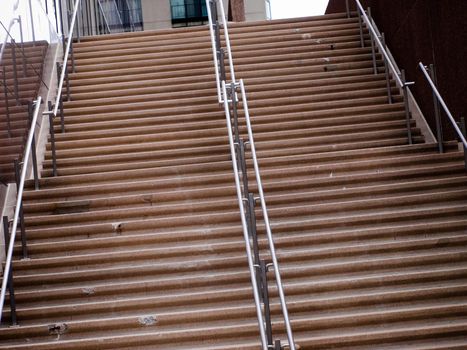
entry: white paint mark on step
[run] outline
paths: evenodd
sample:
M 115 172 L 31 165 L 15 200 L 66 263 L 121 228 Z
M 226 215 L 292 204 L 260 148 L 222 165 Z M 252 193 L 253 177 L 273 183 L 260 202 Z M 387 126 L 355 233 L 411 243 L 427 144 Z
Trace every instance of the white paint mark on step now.
M 138 322 L 142 325 L 146 326 L 150 326 L 155 324 L 157 322 L 156 317 L 152 316 L 142 316 L 138 318 Z
M 84 288 L 82 289 L 83 293 L 87 295 L 91 295 L 95 293 L 95 292 L 94 288 L 90 287 L 91 288 Z

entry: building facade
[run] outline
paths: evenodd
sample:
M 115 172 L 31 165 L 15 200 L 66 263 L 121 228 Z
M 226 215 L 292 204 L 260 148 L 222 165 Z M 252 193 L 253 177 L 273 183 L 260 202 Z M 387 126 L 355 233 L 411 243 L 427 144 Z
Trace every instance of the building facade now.
M 78 27 L 81 35 L 99 35 L 111 33 L 126 32 L 193 26 L 206 24 L 208 20 L 205 0 L 82 0 L 80 10 L 78 14 Z M 269 19 L 270 7 L 269 0 L 229 0 L 223 0 L 225 10 L 229 20 L 238 21 L 253 21 Z M 71 13 L 74 4 L 74 0 L 62 0 L 63 13 Z M 68 18 L 63 17 L 65 27 L 67 27 Z

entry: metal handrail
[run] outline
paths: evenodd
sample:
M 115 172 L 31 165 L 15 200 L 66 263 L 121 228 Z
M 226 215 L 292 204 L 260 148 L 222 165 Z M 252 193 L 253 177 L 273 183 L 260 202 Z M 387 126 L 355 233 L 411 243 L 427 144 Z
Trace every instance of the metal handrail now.
M 19 23 L 19 18 L 15 17 L 10 20 L 10 22 L 7 29 L 6 27 L 6 33 L 5 38 L 2 44 L 1 43 L 0 54 L 0 65 L 3 59 L 3 57 L 4 51 L 6 47 L 6 45 L 8 41 L 9 35 L 10 37 L 9 33 L 11 30 L 11 29 L 15 23 Z
M 252 128 L 250 118 L 247 99 L 243 79 L 240 79 L 240 84 L 242 100 L 247 127 L 249 144 L 252 157 L 255 174 L 263 216 L 272 262 L 281 306 L 289 343 L 289 347 L 291 350 L 295 350 L 295 345 L 286 303 L 285 299 L 285 295 L 282 284 L 279 267 L 276 254 L 275 247 L 269 220 L 265 198 L 260 175 L 259 164 L 258 164 L 255 146 Z
M 230 109 L 230 103 L 234 104 L 238 101 L 238 97 L 235 87 L 240 87 L 240 91 L 245 117 L 249 142 L 257 185 L 263 216 L 268 244 L 274 270 L 275 278 L 290 350 L 295 350 L 295 343 L 289 317 L 276 253 L 265 200 L 256 153 L 246 94 L 243 80 L 236 82 L 233 62 L 227 23 L 225 19 L 225 15 L 222 0 L 219 1 L 225 40 L 230 70 L 231 83 L 230 100 L 227 92 L 226 81 L 220 79 L 219 68 L 225 63 L 218 61 L 217 51 L 222 49 L 216 46 L 216 40 L 214 34 L 212 15 L 210 8 L 210 2 L 216 0 L 206 0 L 208 12 L 211 38 L 213 49 L 214 66 L 216 71 L 216 80 L 218 91 L 219 103 L 223 103 L 227 124 L 237 196 L 246 248 L 248 262 L 258 320 L 260 334 L 263 350 L 268 350 L 263 313 L 262 314 L 255 269 L 257 267 L 254 263 L 252 258 L 249 234 L 248 230 L 243 197 L 238 168 L 235 143 L 232 131 L 232 127 Z
M 392 75 L 396 82 L 402 90 L 404 98 L 404 106 L 406 118 L 406 123 L 408 143 L 412 145 L 413 141 L 410 118 L 411 119 L 409 103 L 408 101 L 409 97 L 409 86 L 415 83 L 406 81 L 405 73 L 404 69 L 399 72 L 388 53 L 386 49 L 384 34 L 380 37 L 369 16 L 370 14 L 370 8 L 368 8 L 368 16 L 359 0 L 355 0 L 360 27 L 360 32 L 362 47 L 364 46 L 363 32 L 362 27 L 362 19 L 369 31 L 370 37 L 374 40 L 371 40 L 373 60 L 373 66 L 376 75 L 377 71 L 375 56 L 375 50 L 374 41 L 384 59 L 386 73 L 387 87 L 389 103 L 392 103 L 390 79 L 389 74 L 389 70 L 392 71 Z M 347 4 L 348 16 L 350 17 L 349 8 Z M 348 5 L 348 0 L 346 2 Z
M 229 103 L 227 97 L 224 100 L 224 108 L 227 124 L 230 148 L 232 156 L 232 163 L 234 174 L 237 197 L 239 207 L 244 238 L 246 246 L 246 251 L 252 285 L 255 304 L 261 340 L 263 346 L 263 350 L 268 350 L 264 322 L 261 308 L 259 292 L 256 282 L 256 274 L 252 255 L 249 240 L 249 234 L 246 221 L 247 222 L 243 200 L 242 191 L 240 186 L 238 166 L 235 160 L 235 148 L 232 130 L 230 111 Z M 227 96 L 226 86 L 226 82 L 222 80 L 222 88 L 223 96 Z
M 75 2 L 72 17 L 68 35 L 67 43 L 66 48 L 63 59 L 63 65 L 61 71 L 60 79 L 59 81 L 57 94 L 53 110 L 53 116 L 57 116 L 58 111 L 60 103 L 64 81 L 66 74 L 67 67 L 68 61 L 68 56 L 70 52 L 71 45 L 73 38 L 74 25 L 75 25 L 77 14 L 80 3 L 81 0 L 75 0 Z
M 221 85 L 220 81 L 219 70 L 219 64 L 217 58 L 216 46 L 215 41 L 215 36 L 213 26 L 211 10 L 210 5 L 210 0 L 206 0 L 206 5 L 208 16 L 209 26 L 211 41 L 213 57 L 214 65 L 215 66 L 216 84 L 219 104 L 223 103 L 222 96 Z
M 224 31 L 224 38 L 226 43 L 227 51 L 227 55 L 229 63 L 230 70 L 231 76 L 231 81 L 236 83 L 232 54 L 229 35 L 228 31 L 228 27 L 224 10 L 223 1 L 221 0 L 217 2 L 219 2 L 223 27 Z
M 467 148 L 467 142 L 462 132 L 459 128 L 455 120 L 446 104 L 444 100 L 440 94 L 435 84 L 429 75 L 428 75 L 426 66 L 421 62 L 419 62 L 419 66 L 423 74 L 431 87 L 432 91 L 433 91 L 444 110 L 455 130 L 462 142 L 465 148 Z
M 19 0 L 17 0 L 13 7 L 12 11 L 12 15 L 13 17 L 10 21 L 7 32 L 11 29 L 15 22 L 18 21 L 19 23 L 19 18 L 15 17 L 19 4 Z M 3 55 L 7 40 L 8 40 L 8 35 L 6 35 L 4 41 L 1 46 L 0 53 L 0 63 L 1 63 L 3 56 Z
M 27 140 L 23 157 L 23 165 L 22 165 L 20 178 L 17 190 L 17 197 L 12 229 L 8 248 L 4 270 L 1 290 L 0 295 L 0 321 L 1 323 L 7 285 L 10 273 L 14 247 L 19 217 L 22 204 L 22 199 L 24 188 L 28 163 L 31 152 L 32 145 L 37 121 L 42 100 L 43 99 L 39 96 L 35 103 L 35 107 Z
M 217 89 L 218 99 L 219 104 L 222 104 L 226 98 L 222 94 L 222 89 L 221 78 L 219 73 L 220 63 L 218 60 L 216 49 L 216 42 L 214 33 L 211 9 L 209 5 L 211 0 L 206 0 L 205 1 L 208 15 L 209 27 L 211 39 L 213 57 L 215 69 Z M 233 60 L 228 29 L 223 2 L 222 0 L 218 1 L 220 10 L 221 19 L 224 31 L 224 38 L 226 43 L 227 53 L 231 77 L 231 81 L 235 82 L 235 76 Z M 212 0 L 214 2 L 217 0 Z

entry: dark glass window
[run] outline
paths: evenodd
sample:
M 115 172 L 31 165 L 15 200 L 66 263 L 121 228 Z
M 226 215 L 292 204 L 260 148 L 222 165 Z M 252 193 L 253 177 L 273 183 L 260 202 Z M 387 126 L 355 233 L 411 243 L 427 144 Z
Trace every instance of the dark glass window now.
M 208 22 L 207 12 L 206 7 L 205 0 L 170 0 L 171 8 L 172 24 L 174 27 L 189 26 L 199 25 L 204 24 Z
M 139 31 L 143 30 L 143 26 L 141 4 L 141 0 L 98 0 L 99 8 L 102 16 L 103 22 L 108 32 L 112 33 L 128 31 Z

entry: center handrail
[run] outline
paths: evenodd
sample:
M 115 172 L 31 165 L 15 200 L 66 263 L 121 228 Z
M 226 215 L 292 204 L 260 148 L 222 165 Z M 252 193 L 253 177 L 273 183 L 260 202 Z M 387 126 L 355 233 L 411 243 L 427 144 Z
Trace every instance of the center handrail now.
M 81 0 L 75 0 L 74 7 L 68 34 L 66 49 L 63 58 L 63 65 L 61 71 L 57 94 L 53 110 L 53 116 L 57 116 L 58 111 L 60 104 L 63 86 L 66 74 L 68 62 L 68 58 L 73 38 L 73 34 L 75 22 L 76 22 L 77 14 L 79 6 Z
M 229 104 L 226 97 L 224 100 L 224 108 L 228 130 L 229 142 L 232 158 L 232 163 L 233 169 L 238 202 L 241 215 L 241 220 L 244 237 L 246 243 L 246 251 L 252 285 L 256 311 L 257 315 L 260 332 L 261 341 L 263 345 L 263 350 L 267 350 L 267 343 L 264 322 L 260 302 L 259 289 L 256 283 L 256 274 L 252 254 L 249 245 L 249 234 L 247 226 L 247 221 L 245 213 L 245 209 L 243 199 L 240 183 L 238 166 L 235 160 L 235 145 L 233 137 Z M 222 88 L 223 96 L 227 96 L 226 82 L 222 80 Z
M 14 248 L 16 241 L 16 236 L 19 218 L 22 205 L 22 199 L 25 183 L 27 170 L 27 166 L 31 152 L 34 135 L 36 129 L 35 126 L 37 122 L 42 99 L 40 95 L 35 102 L 35 106 L 31 123 L 31 127 L 29 131 L 23 158 L 23 163 L 20 177 L 17 190 L 17 197 L 13 221 L 6 258 L 0 295 L 0 322 L 1 322 L 7 286 L 10 274 Z
M 224 97 L 222 93 L 222 84 L 219 69 L 220 71 L 220 67 L 218 59 L 217 51 L 222 49 L 216 45 L 216 39 L 214 31 L 214 24 L 212 20 L 213 14 L 211 10 L 210 4 L 211 0 L 206 0 L 206 4 L 208 17 L 212 48 L 216 79 L 218 99 L 219 104 L 222 104 L 227 97 Z M 227 56 L 229 64 L 230 74 L 232 83 L 236 81 L 233 61 L 229 35 L 227 21 L 224 19 L 226 18 L 223 3 L 223 1 L 218 1 L 219 5 L 222 24 L 224 32 L 224 39 L 226 43 L 227 52 Z M 218 28 L 215 29 L 219 30 Z
M 269 220 L 265 198 L 261 180 L 250 117 L 245 89 L 243 80 L 236 82 L 228 28 L 225 18 L 225 13 L 222 0 L 218 1 L 224 33 L 224 38 L 227 51 L 227 56 L 229 64 L 231 83 L 227 83 L 225 76 L 221 77 L 222 68 L 224 64 L 219 40 L 220 36 L 217 17 L 216 21 L 216 34 L 214 30 L 213 15 L 217 15 L 217 10 L 212 14 L 210 3 L 215 4 L 215 0 L 206 0 L 213 55 L 219 103 L 223 103 L 227 122 L 229 141 L 231 151 L 235 183 L 247 255 L 257 315 L 262 346 L 264 350 L 269 348 L 266 338 L 264 319 L 261 307 L 256 275 L 258 267 L 253 262 L 244 204 L 246 193 L 242 193 L 239 171 L 236 160 L 242 158 L 241 154 L 237 158 L 236 147 L 238 143 L 233 137 L 230 109 L 232 105 L 235 117 L 236 106 L 240 96 L 243 107 L 249 144 L 257 187 L 262 211 L 268 245 L 273 267 L 282 314 L 286 330 L 288 343 L 290 350 L 296 349 L 285 298 L 272 232 Z M 230 95 L 227 90 L 227 85 L 230 86 Z M 238 95 L 236 87 L 241 88 Z

